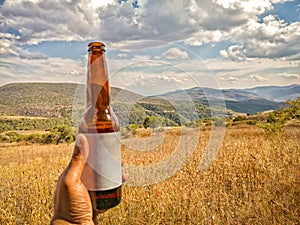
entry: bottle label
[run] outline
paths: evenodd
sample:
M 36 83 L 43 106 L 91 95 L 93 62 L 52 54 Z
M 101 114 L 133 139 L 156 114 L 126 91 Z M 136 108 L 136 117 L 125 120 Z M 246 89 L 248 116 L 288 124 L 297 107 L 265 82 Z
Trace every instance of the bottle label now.
M 122 185 L 122 178 L 121 157 L 121 153 L 120 132 L 113 132 L 111 133 L 99 133 L 85 134 L 88 140 L 89 144 L 89 153 L 86 165 L 83 171 L 81 179 L 89 191 L 94 191 L 108 190 L 111 189 L 116 188 Z

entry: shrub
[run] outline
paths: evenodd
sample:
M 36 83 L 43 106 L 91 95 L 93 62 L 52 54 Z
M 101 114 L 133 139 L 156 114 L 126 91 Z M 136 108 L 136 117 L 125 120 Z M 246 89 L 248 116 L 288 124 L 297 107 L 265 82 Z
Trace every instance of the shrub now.
M 45 141 L 48 145 L 50 143 L 57 144 L 63 142 L 71 143 L 72 142 L 75 140 L 74 134 L 71 127 L 70 127 L 66 125 L 60 125 L 62 126 L 57 126 L 53 127 L 50 131 L 50 134 L 46 135 L 46 137 Z
M 17 142 L 26 142 L 35 143 L 52 144 L 56 144 L 64 142 L 69 143 L 73 142 L 75 139 L 74 134 L 71 127 L 70 127 L 66 125 L 59 125 L 61 126 L 56 126 L 50 129 L 48 133 L 44 134 L 38 133 L 26 134 L 22 134 L 15 132 L 14 131 L 5 133 L 0 136 L 0 141 L 3 142 L 10 142 L 8 143 Z

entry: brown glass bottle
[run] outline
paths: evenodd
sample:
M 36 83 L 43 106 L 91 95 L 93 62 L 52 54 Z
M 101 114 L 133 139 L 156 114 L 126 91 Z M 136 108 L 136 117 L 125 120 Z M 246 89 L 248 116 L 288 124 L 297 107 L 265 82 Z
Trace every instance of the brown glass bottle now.
M 120 131 L 118 120 L 114 113 L 110 104 L 110 90 L 105 55 L 105 45 L 100 42 L 93 42 L 88 45 L 87 86 L 87 101 L 86 110 L 80 128 L 80 132 L 85 134 L 89 141 L 89 155 L 87 159 L 87 163 L 84 169 L 82 177 L 82 181 L 86 185 L 91 197 L 94 210 L 106 210 L 119 204 L 121 200 L 121 187 L 122 183 L 120 141 L 119 137 Z

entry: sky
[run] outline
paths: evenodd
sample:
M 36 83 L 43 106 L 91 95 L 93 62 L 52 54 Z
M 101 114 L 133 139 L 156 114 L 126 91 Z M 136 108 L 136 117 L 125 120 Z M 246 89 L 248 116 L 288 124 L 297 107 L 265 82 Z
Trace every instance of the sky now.
M 259 86 L 300 84 L 300 2 L 291 0 L 138 0 L 0 0 L 0 86 L 15 82 L 85 82 L 87 55 L 87 46 L 89 42 L 100 41 L 106 44 L 106 57 L 112 86 L 120 87 L 146 95 L 160 94 L 169 91 L 199 86 L 223 89 L 236 88 L 241 89 Z

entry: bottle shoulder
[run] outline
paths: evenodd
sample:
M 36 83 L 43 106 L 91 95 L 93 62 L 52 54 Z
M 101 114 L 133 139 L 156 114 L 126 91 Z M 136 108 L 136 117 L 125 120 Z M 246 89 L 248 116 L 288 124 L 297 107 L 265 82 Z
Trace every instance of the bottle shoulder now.
M 105 133 L 116 132 L 120 131 L 120 127 L 119 122 L 113 111 L 108 112 L 110 113 L 96 113 L 96 112 L 92 114 L 90 113 L 85 113 L 81 121 L 79 131 L 82 133 Z

